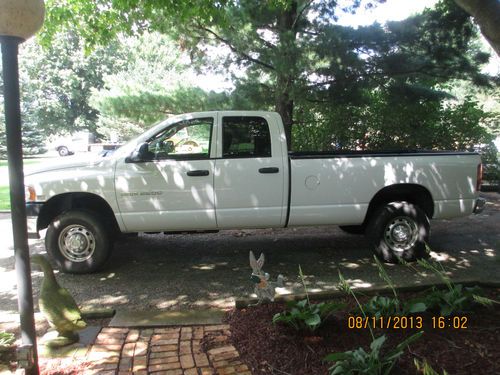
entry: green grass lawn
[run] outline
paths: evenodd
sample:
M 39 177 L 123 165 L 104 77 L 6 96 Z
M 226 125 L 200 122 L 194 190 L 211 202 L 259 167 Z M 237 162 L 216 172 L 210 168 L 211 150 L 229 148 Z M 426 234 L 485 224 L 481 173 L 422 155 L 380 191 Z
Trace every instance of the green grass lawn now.
M 0 210 L 10 210 L 10 199 L 9 186 L 0 186 Z
M 24 165 L 29 164 L 34 164 L 38 163 L 42 161 L 40 158 L 33 158 L 31 159 L 24 159 L 23 162 Z M 0 160 L 0 167 L 7 167 L 8 165 L 8 164 L 7 160 Z
M 0 185 L 0 211 L 10 210 L 10 194 L 8 185 Z M 2 183 L 1 181 L 0 184 L 8 184 L 8 178 L 6 178 L 7 174 L 8 174 L 8 170 L 7 166 L 8 166 L 7 160 L 0 160 L 0 174 L 5 174 L 2 179 Z M 44 160 L 40 158 L 33 158 L 31 159 L 24 159 L 23 162 L 24 165 L 31 164 L 41 163 Z

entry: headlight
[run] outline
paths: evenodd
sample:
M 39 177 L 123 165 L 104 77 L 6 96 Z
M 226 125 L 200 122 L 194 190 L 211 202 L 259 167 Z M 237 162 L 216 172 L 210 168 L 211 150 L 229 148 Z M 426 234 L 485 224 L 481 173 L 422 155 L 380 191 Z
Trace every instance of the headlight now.
M 25 199 L 27 202 L 30 201 L 36 201 L 36 193 L 34 187 L 30 186 L 25 186 Z

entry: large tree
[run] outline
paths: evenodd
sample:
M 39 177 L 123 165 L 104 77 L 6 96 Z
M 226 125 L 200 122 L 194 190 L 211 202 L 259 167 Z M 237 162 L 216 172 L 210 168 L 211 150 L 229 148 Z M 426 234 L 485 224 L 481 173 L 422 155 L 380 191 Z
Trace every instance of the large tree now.
M 81 0 L 49 0 L 47 4 L 48 12 L 48 36 L 60 26 L 71 26 L 81 31 L 90 44 L 111 38 L 115 32 L 135 32 L 145 29 L 156 30 L 174 35 L 182 48 L 190 51 L 194 61 L 205 68 L 214 67 L 237 71 L 245 70 L 246 74 L 234 75 L 240 98 L 255 97 L 259 102 L 279 112 L 284 120 L 288 140 L 291 144 L 292 124 L 297 123 L 299 103 L 306 101 L 321 103 L 326 106 L 333 102 L 350 104 L 363 103 L 366 88 L 383 89 L 397 97 L 402 93 L 419 97 L 439 95 L 433 89 L 436 84 L 453 78 L 466 79 L 481 83 L 486 82 L 479 72 L 481 64 L 488 60 L 488 56 L 471 49 L 475 31 L 469 16 L 451 0 L 442 0 L 435 8 L 401 22 L 355 28 L 340 26 L 335 21 L 344 12 L 355 12 L 359 7 L 370 3 L 366 1 L 354 1 L 350 7 L 343 8 L 337 0 L 257 0 L 223 1 L 193 0 L 186 2 L 117 0 L 88 2 Z M 206 53 L 210 45 L 219 47 L 224 45 L 231 52 L 215 61 Z
M 352 7 L 342 10 L 335 1 L 303 1 L 261 2 L 243 0 L 225 10 L 226 17 L 232 21 L 221 25 L 203 23 L 194 21 L 177 28 L 179 38 L 191 36 L 185 43 L 193 49 L 203 50 L 207 44 L 225 45 L 232 51 L 221 66 L 236 66 L 247 69 L 248 75 L 236 80 L 239 88 L 248 96 L 259 97 L 263 101 L 273 105 L 283 118 L 289 143 L 292 124 L 297 123 L 298 111 L 304 102 L 316 102 L 325 107 L 334 104 L 364 104 L 367 89 L 382 89 L 395 98 L 411 96 L 416 100 L 423 98 L 437 98 L 442 94 L 433 89 L 435 85 L 453 79 L 465 79 L 479 83 L 486 83 L 486 78 L 479 73 L 480 65 L 488 60 L 488 55 L 474 49 L 475 30 L 467 14 L 450 1 L 443 1 L 433 9 L 403 21 L 357 28 L 341 26 L 334 21 L 343 12 L 355 12 L 359 2 L 354 2 Z M 198 52 L 199 57 L 207 57 Z
M 95 133 L 98 113 L 89 103 L 89 99 L 93 90 L 102 88 L 104 84 L 103 77 L 113 71 L 126 62 L 126 55 L 123 50 L 119 49 L 120 44 L 116 43 L 94 49 L 90 54 L 85 52 L 83 40 L 76 33 L 69 32 L 55 34 L 49 47 L 43 49 L 34 40 L 24 45 L 20 53 L 20 69 L 24 124 L 32 123 L 49 135 L 63 132 L 68 133 L 80 130 L 88 130 Z
M 206 92 L 196 86 L 196 78 L 184 53 L 179 50 L 169 37 L 156 33 L 145 33 L 139 37 L 121 38 L 121 49 L 128 51 L 128 58 L 125 64 L 113 72 L 104 76 L 104 84 L 102 88 L 94 91 L 91 100 L 91 105 L 99 111 L 98 128 L 99 132 L 111 139 L 113 134 L 119 134 L 120 138 L 124 139 L 141 132 L 150 125 L 170 115 L 196 111 L 221 109 L 228 105 L 228 99 L 225 93 Z

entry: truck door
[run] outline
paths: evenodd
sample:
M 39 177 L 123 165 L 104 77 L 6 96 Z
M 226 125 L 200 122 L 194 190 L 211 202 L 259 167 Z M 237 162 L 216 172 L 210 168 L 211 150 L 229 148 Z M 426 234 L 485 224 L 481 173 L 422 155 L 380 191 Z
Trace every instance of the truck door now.
M 221 229 L 228 228 L 251 228 L 284 226 L 286 213 L 284 208 L 286 204 L 284 200 L 285 168 L 280 142 L 270 140 L 279 140 L 280 136 L 277 126 L 270 126 L 269 122 L 273 121 L 273 117 L 247 116 L 238 116 L 221 113 L 219 117 L 219 132 L 218 157 L 216 161 L 214 182 L 215 186 L 217 226 Z
M 115 175 L 116 194 L 121 216 L 127 231 L 158 231 L 203 230 L 216 229 L 216 224 L 213 187 L 215 162 L 210 158 L 215 137 L 214 124 L 215 117 L 208 116 L 200 118 L 188 119 L 172 124 L 161 130 L 147 141 L 152 160 L 150 161 L 127 163 L 123 160 L 118 162 Z

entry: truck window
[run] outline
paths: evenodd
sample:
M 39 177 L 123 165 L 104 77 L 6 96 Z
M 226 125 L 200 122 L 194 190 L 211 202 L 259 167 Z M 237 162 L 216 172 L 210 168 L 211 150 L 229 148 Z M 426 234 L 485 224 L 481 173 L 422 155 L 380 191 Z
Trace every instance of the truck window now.
M 271 141 L 268 123 L 263 117 L 255 117 L 239 116 L 237 117 L 223 117 L 222 124 L 223 140 L 223 157 L 228 158 L 268 157 L 271 157 Z
M 201 118 L 199 119 L 185 120 L 170 126 L 150 139 L 149 144 L 149 151 L 153 153 L 155 159 L 208 159 L 210 154 L 211 138 L 213 123 L 213 118 Z

